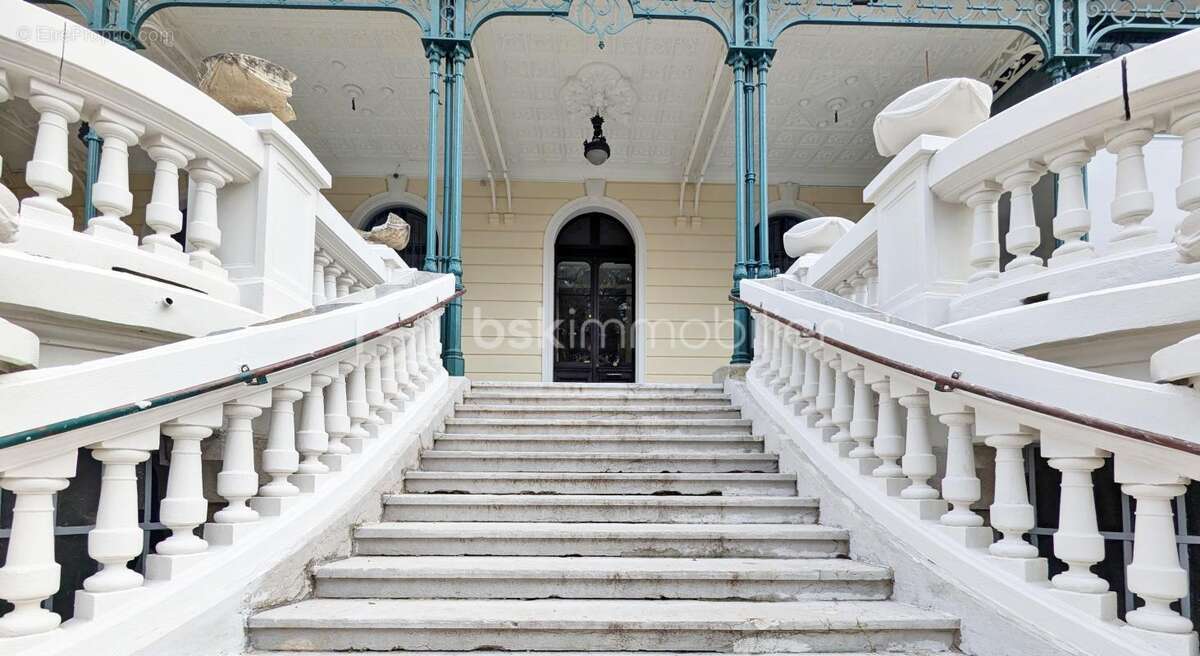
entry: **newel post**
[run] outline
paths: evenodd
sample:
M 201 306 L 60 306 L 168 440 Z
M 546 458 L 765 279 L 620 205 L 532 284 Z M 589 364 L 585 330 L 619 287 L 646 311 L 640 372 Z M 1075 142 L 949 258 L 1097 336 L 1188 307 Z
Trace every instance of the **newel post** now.
M 940 150 L 954 141 L 952 138 L 920 135 L 900 151 L 864 191 L 864 201 L 875 205 L 876 223 L 878 227 L 878 307 L 906 319 L 926 325 L 937 325 L 947 321 L 949 302 L 958 296 L 970 275 L 991 268 L 990 256 L 972 253 L 973 209 L 964 204 L 945 202 L 934 193 L 929 182 L 931 161 Z

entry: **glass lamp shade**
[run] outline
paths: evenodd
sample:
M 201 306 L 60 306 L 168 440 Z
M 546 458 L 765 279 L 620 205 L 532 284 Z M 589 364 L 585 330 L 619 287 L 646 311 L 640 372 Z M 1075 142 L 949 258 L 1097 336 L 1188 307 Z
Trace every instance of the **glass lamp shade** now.
M 610 150 L 606 143 L 586 142 L 584 156 L 591 164 L 598 166 L 604 164 L 610 156 Z
M 584 157 L 592 164 L 598 166 L 604 164 L 610 156 L 610 149 L 602 130 L 603 119 L 598 113 L 590 119 L 593 127 L 593 134 L 592 139 L 584 142 Z

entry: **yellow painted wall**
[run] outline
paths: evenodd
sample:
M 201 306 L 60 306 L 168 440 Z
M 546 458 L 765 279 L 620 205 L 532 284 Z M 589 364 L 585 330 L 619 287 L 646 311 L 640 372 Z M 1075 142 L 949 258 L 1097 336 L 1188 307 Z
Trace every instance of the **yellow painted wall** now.
M 677 226 L 678 184 L 609 182 L 605 194 L 627 206 L 638 218 L 646 235 L 646 278 L 638 291 L 645 294 L 645 311 L 654 333 L 646 335 L 646 382 L 694 382 L 710 380 L 714 370 L 728 363 L 731 311 L 727 297 L 731 283 L 734 231 L 734 186 L 710 184 L 702 188 L 698 225 Z M 463 346 L 468 376 L 478 380 L 541 380 L 541 360 L 542 246 L 549 220 L 563 204 L 585 195 L 583 183 L 512 182 L 514 222 L 490 224 L 491 194 L 486 185 L 464 181 L 463 263 L 465 284 Z M 870 207 L 861 202 L 861 188 L 802 187 L 798 198 L 830 214 L 858 220 Z M 387 191 L 385 178 L 337 178 L 326 196 L 347 218 L 367 197 Z M 526 322 L 536 332 L 528 338 L 510 337 L 496 342 L 497 328 L 490 320 Z M 413 179 L 407 184 L 410 192 L 423 197 L 425 182 Z M 501 212 L 505 211 L 503 186 L 498 193 Z M 703 340 L 706 335 L 718 336 L 724 343 Z M 685 210 L 691 213 L 691 188 Z

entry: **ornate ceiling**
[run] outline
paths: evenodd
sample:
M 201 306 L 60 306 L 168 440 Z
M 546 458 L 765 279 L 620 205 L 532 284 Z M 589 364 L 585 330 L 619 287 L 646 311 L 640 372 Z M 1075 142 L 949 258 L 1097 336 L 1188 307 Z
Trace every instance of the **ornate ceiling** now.
M 695 22 L 640 22 L 606 41 L 604 48 L 560 19 L 507 17 L 489 22 L 475 38 L 476 59 L 468 63 L 468 108 L 464 130 L 464 174 L 473 178 L 502 177 L 505 167 L 513 179 L 574 180 L 601 175 L 611 180 L 680 181 L 684 176 L 722 182 L 732 180 L 732 119 L 727 100 L 731 86 L 721 41 L 709 27 Z M 297 73 L 292 102 L 299 118 L 291 125 L 335 175 L 384 175 L 395 172 L 421 178 L 425 172 L 428 74 L 416 27 L 401 15 L 363 12 L 177 8 L 159 13 L 155 27 L 171 37 L 147 55 L 194 81 L 198 60 L 220 51 L 258 54 Z M 870 137 L 874 114 L 892 99 L 926 80 L 926 60 L 930 77 L 982 76 L 1017 38 L 1013 32 L 817 26 L 792 29 L 781 38 L 769 83 L 770 180 L 862 186 L 883 166 Z M 600 170 L 583 160 L 581 143 L 592 131 L 585 114 L 598 79 L 608 88 L 600 102 L 619 108 L 606 117 L 605 131 L 614 153 Z

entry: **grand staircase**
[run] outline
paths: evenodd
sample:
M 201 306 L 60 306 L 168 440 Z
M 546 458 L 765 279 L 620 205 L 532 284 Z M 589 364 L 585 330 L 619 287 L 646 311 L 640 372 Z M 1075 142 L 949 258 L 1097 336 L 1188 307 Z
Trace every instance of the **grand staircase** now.
M 250 641 L 257 652 L 370 651 L 716 652 L 723 653 L 934 653 L 954 650 L 958 620 L 890 600 L 892 583 L 890 570 L 848 559 L 848 532 L 818 524 L 818 501 L 797 496 L 795 475 L 778 473 L 778 462 L 718 386 L 493 384 L 477 383 L 421 461 L 420 469 L 406 473 L 404 493 L 385 495 L 384 521 L 355 529 L 353 557 L 315 567 L 315 598 L 259 613 L 249 618 Z

